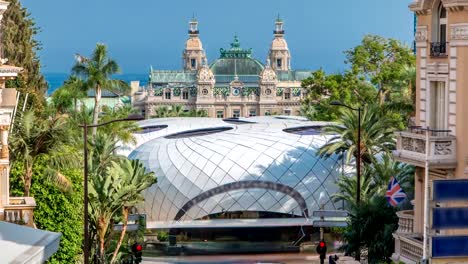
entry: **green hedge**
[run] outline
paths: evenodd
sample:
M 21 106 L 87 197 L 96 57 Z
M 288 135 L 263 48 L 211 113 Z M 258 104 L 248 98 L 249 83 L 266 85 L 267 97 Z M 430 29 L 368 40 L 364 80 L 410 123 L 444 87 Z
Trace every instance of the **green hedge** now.
M 64 175 L 73 183 L 73 191 L 69 193 L 65 193 L 44 177 L 42 173 L 47 165 L 47 161 L 43 160 L 36 165 L 33 169 L 34 172 L 32 182 L 31 195 L 35 198 L 37 206 L 34 212 L 34 218 L 37 228 L 54 232 L 59 232 L 62 234 L 58 251 L 50 258 L 48 263 L 75 263 L 82 253 L 83 223 L 83 191 L 82 172 L 78 170 L 64 172 Z M 19 177 L 23 172 L 23 167 L 21 163 L 16 163 L 11 169 L 10 184 L 11 196 L 23 196 L 23 185 Z

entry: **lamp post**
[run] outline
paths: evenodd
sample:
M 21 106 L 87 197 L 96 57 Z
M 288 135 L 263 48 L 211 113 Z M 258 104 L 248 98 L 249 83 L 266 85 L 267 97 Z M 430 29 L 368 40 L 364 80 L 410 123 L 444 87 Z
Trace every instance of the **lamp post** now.
M 360 184 L 361 178 L 361 113 L 362 109 L 361 107 L 355 108 L 349 106 L 342 103 L 338 101 L 333 101 L 329 103 L 331 104 L 330 105 L 338 106 L 342 106 L 354 111 L 358 111 L 358 137 L 357 148 L 358 152 L 356 165 L 357 169 L 357 185 L 356 204 L 359 205 L 360 203 L 360 194 L 361 188 Z
M 357 163 L 356 165 L 357 169 L 357 184 L 356 191 L 357 189 L 356 200 L 356 205 L 358 206 L 360 205 L 361 179 L 361 111 L 362 111 L 361 107 L 355 108 L 349 106 L 342 103 L 338 101 L 333 101 L 329 103 L 331 104 L 330 105 L 338 106 L 342 106 L 354 111 L 358 111 L 358 135 L 357 150 L 358 148 Z M 359 246 L 360 242 L 360 237 L 358 237 L 358 249 L 356 253 L 356 260 L 360 261 L 360 250 Z
M 145 119 L 139 115 L 134 115 L 132 114 L 125 118 L 117 119 L 94 125 L 89 125 L 85 122 L 84 124 L 78 126 L 84 129 L 83 139 L 84 141 L 84 227 L 83 225 L 84 231 L 84 263 L 87 264 L 89 263 L 89 234 L 88 213 L 88 202 L 89 204 L 88 195 L 88 152 L 87 146 L 88 128 L 101 127 L 113 123 L 117 122 L 130 121 L 137 121 Z

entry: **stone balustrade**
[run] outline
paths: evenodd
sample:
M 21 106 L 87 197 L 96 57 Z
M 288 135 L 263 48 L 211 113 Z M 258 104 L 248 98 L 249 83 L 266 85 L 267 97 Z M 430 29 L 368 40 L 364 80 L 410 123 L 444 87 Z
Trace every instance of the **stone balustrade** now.
M 401 237 L 400 242 L 400 261 L 402 261 L 406 263 L 418 263 L 421 261 L 423 253 L 423 248 L 422 241 L 413 237 Z
M 406 210 L 397 212 L 397 216 L 399 217 L 399 225 L 397 231 L 392 235 L 395 239 L 395 251 L 392 256 L 392 258 L 395 262 L 414 263 L 418 263 L 422 258 L 423 249 L 422 242 L 422 235 L 413 233 L 413 228 L 414 210 Z
M 1 220 L 12 223 L 24 225 L 32 227 L 35 227 L 34 222 L 34 211 L 36 204 L 34 198 L 30 197 L 10 197 L 10 203 L 4 207 L 4 211 Z
M 450 131 L 431 130 L 420 128 L 411 128 L 407 131 L 396 132 L 397 140 L 397 146 L 393 154 L 396 160 L 406 163 L 421 167 L 425 167 L 426 155 L 428 155 L 429 165 L 433 168 L 455 168 L 457 164 L 456 157 L 456 136 L 450 135 Z M 426 143 L 427 139 L 429 140 L 428 144 L 429 148 L 426 153 Z
M 412 234 L 413 232 L 413 222 L 414 214 L 413 210 L 406 210 L 404 211 L 399 211 L 398 210 L 397 215 L 399 218 L 398 228 L 396 232 L 400 234 Z

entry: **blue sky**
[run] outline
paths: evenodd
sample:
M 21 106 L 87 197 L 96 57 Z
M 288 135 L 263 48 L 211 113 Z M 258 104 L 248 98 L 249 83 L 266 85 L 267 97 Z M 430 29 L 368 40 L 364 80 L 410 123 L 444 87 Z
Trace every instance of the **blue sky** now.
M 316 69 L 322 67 L 329 72 L 341 71 L 345 68 L 343 51 L 358 44 L 364 34 L 377 34 L 398 39 L 408 44 L 412 43 L 413 27 L 413 15 L 408 9 L 409 0 L 237 0 L 233 1 L 217 0 L 174 0 L 170 1 L 154 0 L 136 0 L 132 1 L 112 0 L 22 0 L 22 4 L 27 7 L 41 29 L 38 38 L 44 46 L 40 53 L 44 73 L 57 72 L 66 73 L 70 71 L 75 53 L 89 55 L 97 42 L 106 43 L 109 47 L 111 56 L 119 62 L 124 73 L 147 73 L 150 65 L 160 69 L 179 69 L 181 65 L 181 54 L 187 35 L 188 22 L 194 12 L 199 21 L 201 37 L 210 62 L 219 56 L 219 49 L 228 47 L 236 32 L 243 48 L 253 48 L 254 56 L 261 61 L 265 60 L 272 37 L 275 18 L 279 12 L 285 23 L 286 36 L 292 55 L 292 67 L 298 69 Z

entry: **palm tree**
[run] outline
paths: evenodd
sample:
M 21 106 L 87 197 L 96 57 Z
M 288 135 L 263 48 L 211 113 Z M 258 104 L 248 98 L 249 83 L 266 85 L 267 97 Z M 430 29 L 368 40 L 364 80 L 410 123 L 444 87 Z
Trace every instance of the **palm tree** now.
M 132 132 L 138 130 L 138 126 L 136 122 L 116 122 L 100 128 L 100 131 L 112 137 L 117 139 L 124 144 L 136 144 L 135 138 Z M 104 109 L 101 119 L 103 123 L 104 122 L 117 119 L 121 119 L 126 118 L 130 115 L 135 113 L 134 109 L 130 106 L 124 106 L 119 108 L 108 108 Z
M 143 199 L 141 192 L 155 183 L 155 178 L 152 172 L 147 173 L 145 167 L 137 160 L 129 161 L 131 160 L 123 159 L 119 161 L 111 161 L 109 167 L 107 167 L 105 173 L 94 174 L 91 180 L 89 190 L 92 223 L 96 231 L 98 246 L 98 256 L 101 261 L 105 259 L 105 244 L 113 225 L 112 221 L 118 214 L 122 214 L 124 226 L 117 245 L 112 257 L 111 264 L 115 261 L 119 249 L 124 237 L 128 220 L 128 216 L 129 208 L 144 200 Z
M 359 125 L 357 112 L 346 108 L 342 109 L 340 123 L 336 124 L 325 125 L 323 134 L 330 137 L 325 145 L 320 148 L 318 152 L 319 156 L 327 158 L 334 154 L 338 154 L 342 157 L 344 156 L 346 162 L 349 163 L 353 157 L 361 156 L 361 160 L 365 163 L 370 163 L 375 155 L 393 150 L 395 144 L 393 137 L 394 128 L 392 126 L 393 122 L 389 119 L 387 115 L 382 115 L 380 107 L 375 104 L 370 104 L 365 107 L 362 113 L 361 120 L 361 154 L 357 150 Z
M 394 161 L 390 154 L 385 154 L 364 167 L 363 176 L 361 179 L 361 199 L 364 203 L 377 196 L 384 196 L 391 177 L 395 177 L 398 181 L 400 185 L 407 193 L 408 197 L 412 197 L 413 183 L 414 167 L 412 166 Z M 343 175 L 336 183 L 339 191 L 331 197 L 335 201 L 333 202 L 344 201 L 349 207 L 354 208 L 356 204 L 357 177 L 353 176 Z
M 129 212 L 130 208 L 143 201 L 142 191 L 146 189 L 157 182 L 153 172 L 148 173 L 142 163 L 137 160 L 129 161 L 131 160 L 123 160 L 120 164 L 114 163 L 109 169 L 109 173 L 114 173 L 120 176 L 126 187 L 127 196 L 123 199 L 123 203 L 121 207 L 122 220 L 123 224 L 121 233 L 112 257 L 111 264 L 115 261 L 126 232 L 128 221 Z
M 110 79 L 113 74 L 120 73 L 120 68 L 115 60 L 108 57 L 107 47 L 103 44 L 98 43 L 90 59 L 80 55 L 76 56 L 77 61 L 72 70 L 74 74 L 84 79 L 85 85 L 88 89 L 94 89 L 95 95 L 95 102 L 93 114 L 93 124 L 95 125 L 98 123 L 102 90 L 104 89 L 118 93 L 129 91 L 129 85 L 123 81 Z M 93 128 L 92 135 L 95 136 L 98 128 Z
M 49 164 L 45 171 L 46 176 L 48 177 L 64 189 L 70 189 L 70 183 L 66 177 L 60 173 L 60 170 L 73 168 L 77 168 L 80 162 L 80 158 L 77 151 L 75 151 L 69 146 L 74 142 L 67 130 L 66 118 L 60 115 L 53 115 L 46 117 L 38 117 L 33 111 L 23 112 L 21 117 L 17 120 L 17 124 L 12 134 L 10 147 L 14 162 L 24 162 L 24 172 L 22 179 L 24 186 L 24 195 L 29 197 L 33 173 L 32 169 L 37 161 L 42 158 L 48 158 Z
M 352 209 L 356 207 L 357 180 L 357 177 L 344 175 L 340 177 L 336 183 L 339 191 L 332 195 L 332 200 L 335 202 L 344 202 L 346 207 Z M 361 177 L 361 189 L 361 201 L 365 202 L 369 200 L 377 194 L 378 190 L 375 189 L 376 185 L 372 180 L 372 177 L 368 177 L 368 174 L 366 170 L 367 166 L 364 170 L 363 177 Z
M 75 112 L 79 111 L 78 110 L 78 106 L 77 101 L 81 99 L 86 97 L 86 87 L 83 81 L 75 76 L 72 75 L 65 81 L 63 85 L 56 90 L 51 96 L 53 104 L 60 113 L 68 112 L 72 105 Z
M 161 106 L 156 109 L 156 112 L 154 116 L 156 118 L 162 118 L 169 117 L 170 115 L 170 111 L 168 107 L 166 106 Z
M 170 116 L 175 117 L 179 117 L 184 116 L 184 107 L 181 105 L 173 105 L 171 108 L 170 112 Z

